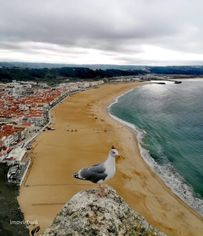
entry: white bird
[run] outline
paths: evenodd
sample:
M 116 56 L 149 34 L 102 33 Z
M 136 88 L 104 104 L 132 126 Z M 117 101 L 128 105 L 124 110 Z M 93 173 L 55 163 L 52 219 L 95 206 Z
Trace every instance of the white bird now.
M 109 152 L 108 157 L 103 163 L 96 164 L 89 167 L 80 169 L 79 171 L 74 174 L 74 177 L 78 179 L 83 180 L 91 181 L 91 182 L 99 184 L 100 191 L 99 194 L 100 196 L 104 196 L 104 188 L 101 184 L 105 181 L 111 178 L 115 175 L 116 170 L 115 161 L 116 158 L 119 157 L 119 154 L 117 150 L 113 145 L 112 148 Z

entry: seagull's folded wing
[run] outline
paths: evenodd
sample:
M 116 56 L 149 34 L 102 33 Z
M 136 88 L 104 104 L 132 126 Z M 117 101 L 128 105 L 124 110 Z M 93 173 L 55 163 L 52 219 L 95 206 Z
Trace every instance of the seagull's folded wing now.
M 96 164 L 98 165 L 94 165 L 88 168 L 85 168 L 81 170 L 79 174 L 82 179 L 91 181 L 92 182 L 96 183 L 101 180 L 106 180 L 104 179 L 108 176 L 107 175 L 105 172 L 105 168 L 103 164 Z

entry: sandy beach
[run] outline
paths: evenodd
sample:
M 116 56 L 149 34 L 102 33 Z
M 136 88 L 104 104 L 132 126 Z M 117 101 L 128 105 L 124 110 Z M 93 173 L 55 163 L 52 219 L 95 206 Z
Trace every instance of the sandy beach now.
M 37 220 L 42 230 L 49 226 L 57 213 L 72 196 L 79 191 L 90 188 L 97 188 L 94 184 L 77 180 L 72 177 L 74 172 L 83 167 L 103 161 L 106 157 L 111 146 L 114 145 L 119 151 L 121 155 L 117 162 L 117 172 L 114 178 L 108 181 L 107 184 L 113 187 L 125 200 L 130 206 L 146 218 L 148 222 L 152 224 L 167 234 L 172 236 L 177 235 L 186 236 L 190 236 L 194 235 L 199 236 L 203 235 L 203 219 L 170 191 L 156 174 L 152 172 L 140 156 L 138 145 L 135 135 L 131 130 L 120 123 L 112 119 L 107 112 L 107 107 L 115 98 L 128 90 L 142 85 L 142 83 L 134 82 L 135 83 L 115 84 L 108 84 L 76 94 L 66 99 L 52 110 L 53 122 L 54 131 L 46 131 L 40 134 L 34 142 L 31 154 L 32 164 L 24 182 L 20 189 L 20 193 L 18 200 L 26 220 L 35 221 Z

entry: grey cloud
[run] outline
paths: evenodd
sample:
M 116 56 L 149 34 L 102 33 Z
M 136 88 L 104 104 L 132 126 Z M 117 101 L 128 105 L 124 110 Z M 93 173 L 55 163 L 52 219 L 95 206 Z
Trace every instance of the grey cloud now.
M 41 42 L 45 45 L 49 45 L 47 50 L 58 51 L 63 50 L 70 54 L 73 51 L 71 47 L 95 49 L 102 50 L 106 53 L 137 54 L 142 50 L 140 46 L 145 44 L 158 46 L 174 50 L 203 53 L 203 48 L 202 43 L 203 37 L 202 28 L 201 11 L 203 4 L 201 0 L 196 0 L 192 1 L 186 0 L 124 0 L 104 0 L 100 1 L 90 0 L 28 0 L 16 0 L 8 1 L 0 0 L 0 48 L 21 51 L 43 51 L 32 44 L 26 46 L 26 42 Z M 53 45 L 59 45 L 58 49 Z M 54 47 L 49 47 L 51 43 Z M 30 50 L 26 47 L 30 45 Z M 76 55 L 78 50 L 75 50 Z

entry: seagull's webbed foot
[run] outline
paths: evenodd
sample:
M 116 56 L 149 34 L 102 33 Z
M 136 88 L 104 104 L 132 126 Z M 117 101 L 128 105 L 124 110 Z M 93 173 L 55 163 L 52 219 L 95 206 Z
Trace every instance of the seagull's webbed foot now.
M 104 185 L 100 184 L 99 183 L 99 187 L 98 196 L 100 197 L 104 197 L 108 195 L 108 191 L 106 187 Z

